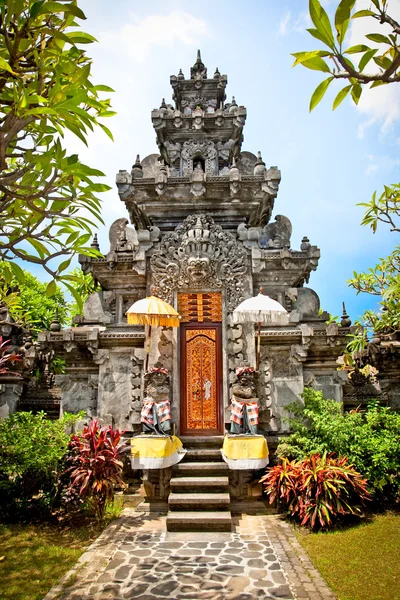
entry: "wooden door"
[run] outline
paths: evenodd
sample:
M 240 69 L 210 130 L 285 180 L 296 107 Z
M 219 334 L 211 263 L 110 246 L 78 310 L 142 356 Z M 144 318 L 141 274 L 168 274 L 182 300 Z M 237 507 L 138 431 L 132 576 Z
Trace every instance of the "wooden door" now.
M 219 308 L 221 303 L 221 294 L 195 294 L 187 295 L 179 294 L 180 313 L 184 322 L 180 326 L 181 345 L 181 435 L 218 435 L 223 432 L 222 381 L 222 369 L 221 312 Z M 190 306 L 190 310 L 185 310 L 185 301 Z M 207 309 L 212 303 L 213 311 Z

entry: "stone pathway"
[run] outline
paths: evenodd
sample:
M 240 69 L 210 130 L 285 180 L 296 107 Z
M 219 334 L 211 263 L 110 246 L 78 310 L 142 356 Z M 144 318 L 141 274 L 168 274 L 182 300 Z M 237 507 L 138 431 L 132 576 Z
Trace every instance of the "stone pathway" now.
M 268 600 L 335 600 L 334 595 L 297 541 L 290 526 L 277 516 L 245 516 L 234 518 L 234 529 L 232 533 L 180 533 L 166 532 L 165 517 L 137 513 L 132 509 L 125 509 L 121 517 L 112 523 L 82 556 L 73 569 L 45 596 L 44 600 L 161 600 L 165 598 L 180 600 L 250 600 L 261 598 Z

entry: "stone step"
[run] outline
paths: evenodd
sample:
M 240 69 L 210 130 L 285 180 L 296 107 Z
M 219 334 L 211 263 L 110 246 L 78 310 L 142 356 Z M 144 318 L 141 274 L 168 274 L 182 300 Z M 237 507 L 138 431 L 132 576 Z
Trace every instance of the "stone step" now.
M 210 476 L 215 475 L 222 475 L 229 472 L 229 466 L 224 462 L 202 462 L 198 461 L 194 462 L 183 462 L 179 463 L 172 468 L 173 476 L 194 476 L 198 477 L 202 475 Z
M 169 512 L 166 519 L 166 523 L 167 531 L 211 531 L 230 532 L 232 527 L 231 513 L 228 511 L 212 512 L 214 511 L 198 512 L 187 511 L 189 512 Z
M 192 462 L 196 461 L 209 462 L 222 462 L 222 459 L 220 450 L 215 448 L 199 448 L 197 449 L 188 449 L 184 458 L 182 462 Z
M 184 511 L 188 510 L 193 511 L 210 511 L 227 510 L 230 505 L 230 497 L 229 493 L 180 493 L 170 492 L 168 500 L 168 506 L 170 511 Z
M 215 493 L 227 491 L 229 486 L 229 477 L 219 476 L 203 476 L 198 476 L 180 477 L 173 476 L 170 481 L 171 491 L 179 493 L 180 492 L 196 492 L 200 493 L 204 491 Z
M 191 448 L 221 448 L 223 443 L 224 436 L 181 436 L 180 439 L 184 447 L 188 449 Z

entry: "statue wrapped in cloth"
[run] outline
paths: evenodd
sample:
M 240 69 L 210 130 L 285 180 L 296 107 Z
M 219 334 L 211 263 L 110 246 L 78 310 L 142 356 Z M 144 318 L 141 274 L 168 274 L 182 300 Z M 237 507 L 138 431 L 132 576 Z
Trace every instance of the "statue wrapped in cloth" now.
M 162 367 L 154 366 L 145 375 L 145 396 L 141 413 L 141 420 L 143 432 L 158 435 L 170 435 L 172 427 L 171 422 L 170 391 L 170 379 L 168 370 Z
M 248 434 L 257 435 L 258 427 L 258 412 L 259 410 L 257 392 L 257 371 L 252 367 L 239 367 L 235 369 L 236 380 L 232 388 L 231 415 L 231 434 Z

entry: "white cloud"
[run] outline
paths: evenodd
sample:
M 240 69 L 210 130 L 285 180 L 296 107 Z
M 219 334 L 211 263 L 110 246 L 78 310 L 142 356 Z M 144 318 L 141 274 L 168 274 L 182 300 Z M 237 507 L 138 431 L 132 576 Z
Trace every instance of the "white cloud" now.
M 389 84 L 371 89 L 365 86 L 357 108 L 366 118 L 364 122 L 358 127 L 358 134 L 360 138 L 364 137 L 365 130 L 372 125 L 376 123 L 380 123 L 382 133 L 387 133 L 396 121 L 400 120 L 400 84 Z M 387 46 L 374 43 L 364 36 L 369 33 L 380 33 L 387 34 L 392 32 L 391 26 L 385 24 L 381 24 L 377 21 L 369 17 L 352 20 L 352 24 L 348 41 L 348 46 L 352 46 L 361 43 L 366 44 L 371 47 L 382 47 L 387 50 Z M 390 2 L 388 13 L 395 19 L 400 19 L 400 2 Z M 370 8 L 370 4 L 369 0 L 358 0 L 356 4 L 356 10 L 366 9 Z M 365 72 L 379 72 L 378 66 L 372 60 L 366 68 Z M 361 57 L 361 55 L 353 55 L 352 59 L 357 56 Z
M 125 25 L 119 31 L 112 34 L 106 33 L 101 42 L 114 44 L 123 45 L 131 58 L 140 63 L 144 62 L 152 46 L 160 46 L 164 47 L 176 42 L 180 42 L 186 45 L 192 45 L 208 34 L 208 26 L 206 21 L 183 11 L 174 11 L 167 15 L 154 14 L 140 19 L 132 14 L 132 22 Z
M 288 26 L 291 20 L 291 13 L 292 12 L 288 11 L 280 22 L 278 34 L 283 36 L 284 34 L 285 36 L 288 30 Z
M 291 11 L 287 11 L 280 22 L 279 26 L 278 35 L 283 36 L 287 35 L 293 32 L 300 33 L 304 33 L 306 29 L 310 27 L 312 23 L 310 18 L 308 12 L 303 12 L 293 17 Z
M 369 162 L 365 170 L 365 175 L 369 176 L 379 172 L 380 173 L 391 170 L 391 169 L 395 169 L 400 167 L 400 158 L 396 158 L 392 156 L 384 155 L 378 155 L 380 156 L 372 155 L 368 155 L 367 158 Z

